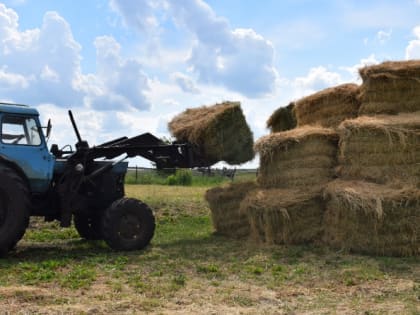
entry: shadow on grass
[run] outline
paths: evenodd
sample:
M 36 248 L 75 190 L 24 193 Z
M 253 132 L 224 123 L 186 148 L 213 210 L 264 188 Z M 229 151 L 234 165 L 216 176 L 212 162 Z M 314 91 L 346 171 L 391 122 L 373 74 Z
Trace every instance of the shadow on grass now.
M 323 245 L 310 244 L 302 245 L 269 245 L 256 243 L 248 239 L 232 239 L 215 234 L 211 234 L 200 238 L 190 239 L 181 239 L 160 244 L 155 246 L 164 252 L 167 257 L 177 257 L 181 260 L 187 260 L 193 263 L 214 263 L 220 265 L 234 263 L 246 263 L 252 261 L 265 261 L 270 264 L 293 265 L 305 264 L 311 265 L 320 270 L 332 268 L 333 269 L 351 268 L 353 266 L 373 266 L 384 273 L 401 275 L 410 277 L 416 281 L 420 281 L 420 266 L 418 257 L 393 257 L 364 255 L 333 250 Z M 152 258 L 159 259 L 159 256 Z
M 122 258 L 132 263 L 144 263 L 157 264 L 172 261 L 189 264 L 200 264 L 205 263 L 221 265 L 226 264 L 238 264 L 253 260 L 266 261 L 272 264 L 294 265 L 303 264 L 313 265 L 319 268 L 344 268 L 367 263 L 375 266 L 385 273 L 413 274 L 413 278 L 420 278 L 420 269 L 417 257 L 402 258 L 358 255 L 334 251 L 324 246 L 317 246 L 312 244 L 295 246 L 257 244 L 247 239 L 232 239 L 212 233 L 211 223 L 208 217 L 184 217 L 171 221 L 163 220 L 158 223 L 155 236 L 150 245 L 142 251 L 121 252 L 113 251 L 102 241 L 90 241 L 74 239 L 46 242 L 35 242 L 27 241 L 20 243 L 15 251 L 10 253 L 6 258 L 0 259 L 0 267 L 8 267 L 20 262 L 41 262 L 51 260 L 58 260 L 70 263 L 87 263 L 98 264 L 107 263 Z
M 102 241 L 69 240 L 65 241 L 46 243 L 28 243 L 20 245 L 18 244 L 17 248 L 2 259 L 0 259 L 0 262 L 3 266 L 10 265 L 21 262 L 41 262 L 51 260 L 68 261 L 72 261 L 80 263 L 89 262 L 98 262 L 111 260 L 123 256 L 143 256 L 147 251 L 147 249 L 141 251 L 125 252 L 118 252 L 111 249 Z

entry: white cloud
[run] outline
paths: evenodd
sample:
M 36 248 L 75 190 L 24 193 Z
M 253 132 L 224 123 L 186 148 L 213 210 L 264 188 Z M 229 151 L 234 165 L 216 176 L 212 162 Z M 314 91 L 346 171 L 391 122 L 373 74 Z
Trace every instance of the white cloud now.
M 200 92 L 195 83 L 191 78 L 184 74 L 179 72 L 176 72 L 171 75 L 172 79 L 184 92 L 189 93 L 196 94 L 200 93 Z
M 413 33 L 416 38 L 410 41 L 406 49 L 406 55 L 405 53 L 406 59 L 420 59 L 420 24 L 413 29 Z
M 359 69 L 368 66 L 378 64 L 379 62 L 374 54 L 370 54 L 367 58 L 362 58 L 359 63 L 349 67 L 340 67 L 340 69 L 345 71 L 349 73 L 351 76 L 350 81 L 358 83 L 361 83 L 361 79 L 359 75 Z
M 145 32 L 149 32 L 157 28 L 159 24 L 158 18 L 155 15 L 155 9 L 164 4 L 164 2 L 159 0 L 138 0 L 134 1 L 128 0 L 110 0 L 110 5 L 113 10 L 117 12 L 122 16 L 124 24 L 127 26 L 134 26 L 140 30 Z
M 198 77 L 199 82 L 214 85 L 222 85 L 231 90 L 239 92 L 247 97 L 258 97 L 273 92 L 277 75 L 274 65 L 274 48 L 271 43 L 251 29 L 231 29 L 228 21 L 216 15 L 212 9 L 204 2 L 200 0 L 189 0 L 181 3 L 171 0 L 170 10 L 178 24 L 182 25 L 192 33 L 196 39 L 188 61 L 193 71 Z
M 41 78 L 42 79 L 46 81 L 56 82 L 56 83 L 60 81 L 60 77 L 58 73 L 47 65 L 45 65 L 41 72 L 40 76 Z
M 129 108 L 131 107 L 143 110 L 150 109 L 150 103 L 145 93 L 149 88 L 149 80 L 147 76 L 143 71 L 140 63 L 133 59 L 125 59 L 120 56 L 120 46 L 113 37 L 107 36 L 102 36 L 95 39 L 95 44 L 97 51 L 97 67 L 98 71 L 95 82 L 92 84 L 96 91 L 95 95 L 90 96 L 90 104 L 93 108 L 101 110 L 107 110 L 121 108 Z
M 326 68 L 322 66 L 318 66 L 320 67 L 315 67 L 310 69 L 308 74 L 304 77 L 298 77 L 294 80 L 293 85 L 297 88 L 302 90 L 307 94 L 324 89 L 325 88 L 334 86 L 338 84 L 343 83 L 343 80 L 340 74 L 335 72 L 330 71 Z
M 11 73 L 8 72 L 6 67 L 3 67 L 0 71 L 0 90 L 12 89 L 17 88 L 26 88 L 29 84 L 28 80 L 23 76 L 19 74 Z
M 56 12 L 45 12 L 41 27 L 23 31 L 19 30 L 19 18 L 16 12 L 0 2 L 0 77 L 2 97 L 22 103 L 36 104 L 43 103 L 53 104 L 64 107 L 85 106 L 100 110 L 109 110 L 135 108 L 145 110 L 150 109 L 150 103 L 146 95 L 148 88 L 148 78 L 139 62 L 133 59 L 122 58 L 119 44 L 111 37 L 100 37 L 95 40 L 97 51 L 97 73 L 83 74 L 81 66 L 81 45 L 74 39 L 70 25 Z
M 392 30 L 384 31 L 386 30 L 380 30 L 379 32 L 378 30 L 376 37 L 380 44 L 385 44 L 390 39 L 392 34 Z
M 274 67 L 274 48 L 272 44 L 254 31 L 250 29 L 232 29 L 226 19 L 219 16 L 202 0 L 186 0 L 182 1 L 170 0 L 161 0 L 154 4 L 150 1 L 144 0 L 137 2 L 122 0 L 111 0 L 112 8 L 121 14 L 126 24 L 142 31 L 155 28 L 159 23 L 160 19 L 165 19 L 167 15 L 171 16 L 178 27 L 183 28 L 190 32 L 193 37 L 193 41 L 188 61 L 188 65 L 199 82 L 209 85 L 218 86 L 223 86 L 233 91 L 237 91 L 249 97 L 258 97 L 273 92 L 278 74 Z M 155 21 L 150 24 L 146 21 Z
M 74 79 L 80 71 L 80 46 L 74 39 L 70 27 L 66 21 L 55 12 L 47 12 L 44 16 L 43 22 L 40 29 L 27 30 L 22 32 L 18 31 L 18 16 L 14 11 L 0 4 L 0 33 L 3 39 L 0 43 L 0 68 L 7 67 L 8 71 L 17 75 L 26 81 L 24 92 L 18 84 L 6 96 L 14 99 L 18 97 L 19 102 L 27 102 L 33 104 L 45 102 L 66 106 L 80 104 L 82 103 L 82 95 L 73 84 Z

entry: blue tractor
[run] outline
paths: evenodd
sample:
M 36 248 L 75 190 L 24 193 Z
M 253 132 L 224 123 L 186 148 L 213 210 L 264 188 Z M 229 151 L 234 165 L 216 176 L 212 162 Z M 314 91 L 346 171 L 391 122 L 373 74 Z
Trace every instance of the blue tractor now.
M 25 105 L 0 103 L 0 254 L 4 254 L 13 249 L 23 236 L 28 225 L 30 216 L 42 216 L 47 221 L 58 220 L 63 227 L 69 227 L 73 221 L 76 229 L 82 238 L 90 240 L 103 240 L 114 250 L 138 250 L 148 245 L 154 235 L 155 219 L 152 210 L 144 203 L 136 199 L 124 197 L 124 180 L 128 165 L 124 160 L 129 157 L 140 156 L 154 162 L 157 168 L 165 168 L 206 166 L 204 161 L 195 152 L 189 143 L 166 143 L 148 132 L 132 138 L 123 137 L 92 147 L 81 138 L 71 111 L 68 112 L 77 138 L 74 151 L 70 145 L 60 148 L 54 143 L 48 151 L 46 139 L 52 130 L 50 120 L 45 128 L 40 125 L 38 110 Z

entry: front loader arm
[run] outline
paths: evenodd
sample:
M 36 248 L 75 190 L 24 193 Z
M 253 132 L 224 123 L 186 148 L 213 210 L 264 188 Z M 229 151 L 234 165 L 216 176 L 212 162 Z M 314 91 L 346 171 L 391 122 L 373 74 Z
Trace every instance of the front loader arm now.
M 188 143 L 167 143 L 149 133 L 145 133 L 131 138 L 123 137 L 115 139 L 94 147 L 89 147 L 88 143 L 82 140 L 71 110 L 68 113 L 78 141 L 76 144 L 76 152 L 66 152 L 59 150 L 56 145 L 52 147 L 52 152 L 57 158 L 61 158 L 64 154 L 68 154 L 67 159 L 72 164 L 82 163 L 83 165 L 88 161 L 92 161 L 98 158 L 103 158 L 112 159 L 125 153 L 129 157 L 140 156 L 153 162 L 158 169 L 167 168 L 182 168 L 205 167 L 210 166 L 209 161 L 199 155 L 198 150 Z
M 55 146 L 53 153 L 58 159 L 67 154 L 67 158 L 75 164 L 81 161 L 92 161 L 98 158 L 112 159 L 125 153 L 129 157 L 133 157 L 140 156 L 155 163 L 158 169 L 169 168 L 188 168 L 209 166 L 197 153 L 197 152 L 190 143 L 167 143 L 149 133 L 145 133 L 131 138 L 123 137 L 107 142 L 97 146 L 89 147 L 86 142 L 81 141 L 76 144 L 77 152 L 66 152 L 59 150 Z

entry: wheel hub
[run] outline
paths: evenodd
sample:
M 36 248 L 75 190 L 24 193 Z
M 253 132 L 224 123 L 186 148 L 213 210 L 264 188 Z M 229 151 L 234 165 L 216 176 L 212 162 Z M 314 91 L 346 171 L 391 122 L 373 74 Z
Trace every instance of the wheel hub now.
M 126 214 L 121 218 L 119 230 L 119 234 L 122 238 L 130 240 L 134 240 L 140 237 L 141 231 L 141 221 L 137 216 L 129 214 Z

